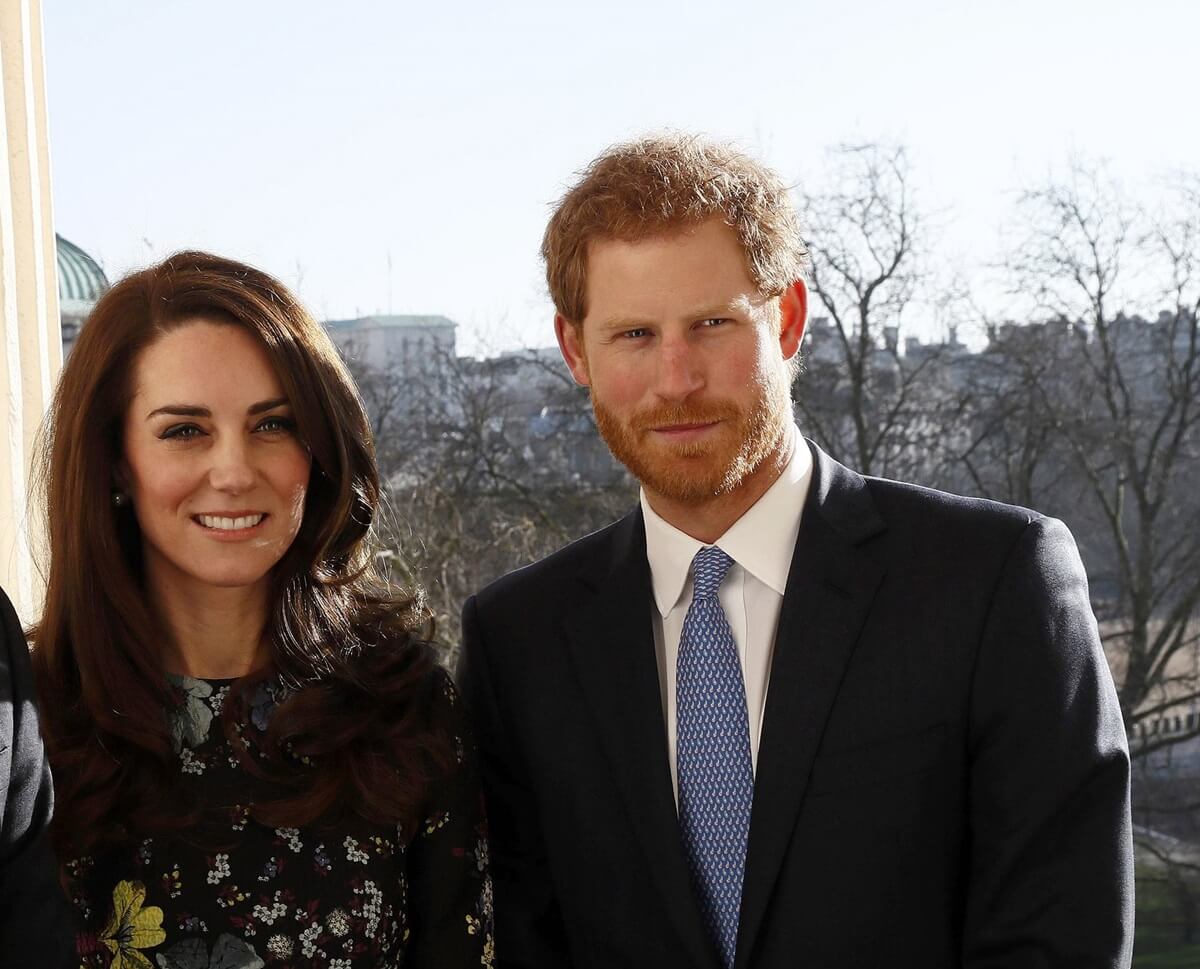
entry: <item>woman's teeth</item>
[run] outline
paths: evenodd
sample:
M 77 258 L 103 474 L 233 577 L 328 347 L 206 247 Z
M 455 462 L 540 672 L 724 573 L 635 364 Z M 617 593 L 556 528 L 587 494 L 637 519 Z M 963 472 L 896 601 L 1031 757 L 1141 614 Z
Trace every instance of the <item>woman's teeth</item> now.
M 256 515 L 234 518 L 204 515 L 197 516 L 199 521 L 204 527 L 222 530 L 237 530 L 254 526 L 261 522 L 265 515 L 258 514 Z

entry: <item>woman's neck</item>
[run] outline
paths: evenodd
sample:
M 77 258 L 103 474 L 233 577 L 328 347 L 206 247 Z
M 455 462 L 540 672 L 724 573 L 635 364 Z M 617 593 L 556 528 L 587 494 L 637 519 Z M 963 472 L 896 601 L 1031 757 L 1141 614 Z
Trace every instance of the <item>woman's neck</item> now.
M 246 587 L 222 588 L 196 583 L 181 584 L 147 574 L 147 585 L 157 611 L 169 634 L 163 658 L 164 667 L 167 672 L 204 679 L 224 679 L 241 677 L 262 666 L 268 657 L 263 637 L 267 618 L 268 580 Z

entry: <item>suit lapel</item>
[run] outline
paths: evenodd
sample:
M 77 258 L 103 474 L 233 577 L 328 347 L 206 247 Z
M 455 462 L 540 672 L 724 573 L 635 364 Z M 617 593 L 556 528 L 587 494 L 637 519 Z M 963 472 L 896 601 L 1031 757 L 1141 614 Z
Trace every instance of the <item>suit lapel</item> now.
M 717 968 L 718 960 L 695 903 L 679 829 L 670 773 L 659 677 L 652 631 L 652 594 L 641 509 L 635 510 L 614 528 L 611 559 L 600 563 L 593 573 L 580 576 L 584 589 L 579 607 L 571 612 L 567 625 L 570 652 L 617 785 L 626 802 L 636 837 L 647 857 L 649 871 L 669 911 L 692 966 Z
M 814 471 L 786 587 L 776 638 L 759 750 L 739 930 L 736 966 L 742 969 L 748 964 L 801 806 L 820 739 L 883 572 L 864 544 L 884 528 L 862 477 L 836 463 L 814 446 Z

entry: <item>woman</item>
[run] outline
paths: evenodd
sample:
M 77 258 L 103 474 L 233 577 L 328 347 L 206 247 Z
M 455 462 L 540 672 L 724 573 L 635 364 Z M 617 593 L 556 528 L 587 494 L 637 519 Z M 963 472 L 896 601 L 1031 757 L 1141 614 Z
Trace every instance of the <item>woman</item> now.
M 119 282 L 95 307 L 65 367 L 50 417 L 42 472 L 50 539 L 50 566 L 45 613 L 36 635 L 35 666 L 57 796 L 54 833 L 69 894 L 83 919 L 76 946 L 83 966 L 250 969 L 262 966 L 475 966 L 492 964 L 491 893 L 475 759 L 454 687 L 412 631 L 422 612 L 417 601 L 392 599 L 377 580 L 366 540 L 380 491 L 367 420 L 347 372 L 324 332 L 279 282 L 249 267 L 204 253 L 182 253 Z

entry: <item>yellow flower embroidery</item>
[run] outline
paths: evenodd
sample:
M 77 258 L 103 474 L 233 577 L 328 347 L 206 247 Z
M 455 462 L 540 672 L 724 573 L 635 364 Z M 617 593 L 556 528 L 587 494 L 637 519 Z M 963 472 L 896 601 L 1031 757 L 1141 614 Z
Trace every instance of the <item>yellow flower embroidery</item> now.
M 153 969 L 152 963 L 138 950 L 157 946 L 165 940 L 166 935 L 161 926 L 163 915 L 162 909 L 154 906 L 143 907 L 147 889 L 139 882 L 120 881 L 113 890 L 113 911 L 109 923 L 99 936 L 99 940 L 112 952 L 114 958 L 109 969 Z

